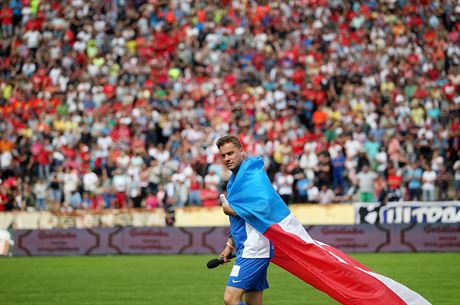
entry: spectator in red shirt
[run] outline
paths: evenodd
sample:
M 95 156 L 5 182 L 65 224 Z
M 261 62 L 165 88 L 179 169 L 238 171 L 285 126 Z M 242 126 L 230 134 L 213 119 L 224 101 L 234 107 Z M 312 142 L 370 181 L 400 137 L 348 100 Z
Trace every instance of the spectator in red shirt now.
M 1 31 L 3 38 L 8 38 L 12 36 L 13 34 L 13 9 L 6 5 L 4 7 L 0 9 L 1 30 Z
M 44 143 L 43 143 L 42 147 L 36 156 L 36 162 L 38 166 L 38 175 L 40 178 L 47 179 L 50 177 L 51 165 L 51 160 L 52 154 L 51 147 L 50 143 L 48 139 L 44 139 Z
M 191 175 L 188 178 L 188 184 L 190 189 L 188 201 L 188 205 L 191 206 L 196 205 L 201 207 L 202 203 L 201 197 L 203 180 L 201 176 L 199 176 L 194 170 Z
M 218 198 L 219 194 L 214 184 L 206 184 L 206 183 L 201 191 L 200 195 L 203 207 L 213 207 L 218 205 Z

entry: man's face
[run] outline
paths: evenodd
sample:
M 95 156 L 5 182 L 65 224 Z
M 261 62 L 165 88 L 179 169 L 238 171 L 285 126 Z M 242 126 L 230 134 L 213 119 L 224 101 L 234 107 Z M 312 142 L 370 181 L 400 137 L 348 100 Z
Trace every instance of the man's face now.
M 238 168 L 243 160 L 243 152 L 241 148 L 237 148 L 233 143 L 226 143 L 220 147 L 219 151 L 222 158 L 224 162 L 228 169 L 232 171 Z

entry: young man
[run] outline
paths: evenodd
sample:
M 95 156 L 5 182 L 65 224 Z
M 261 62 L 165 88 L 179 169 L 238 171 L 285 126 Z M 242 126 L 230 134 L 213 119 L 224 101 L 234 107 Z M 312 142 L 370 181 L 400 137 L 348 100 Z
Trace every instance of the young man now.
M 231 216 L 231 239 L 227 240 L 228 244 L 220 255 L 225 258 L 234 249 L 237 255 L 236 262 L 228 280 L 224 298 L 225 304 L 242 305 L 242 297 L 245 296 L 246 305 L 262 305 L 263 290 L 267 288 L 266 274 L 268 265 L 272 262 L 316 288 L 328 294 L 341 304 L 348 305 L 366 304 L 381 305 L 395 304 L 414 305 L 431 305 L 424 298 L 408 288 L 386 277 L 379 275 L 339 250 L 312 239 L 301 223 L 294 216 L 274 188 L 265 171 L 263 159 L 259 157 L 245 159 L 239 140 L 233 137 L 225 137 L 218 140 L 217 145 L 225 164 L 233 173 L 228 182 L 227 191 L 228 200 L 222 199 L 224 212 Z M 273 245 L 277 252 L 273 257 Z
M 230 227 L 231 237 L 228 238 L 226 246 L 220 255 L 227 262 L 229 253 L 236 252 L 236 261 L 234 266 L 228 279 L 224 295 L 224 301 L 226 305 L 263 305 L 263 290 L 268 288 L 267 275 L 267 270 L 273 253 L 273 249 L 269 240 L 247 223 L 234 212 L 228 204 L 223 203 L 223 210 L 230 218 Z M 217 145 L 221 156 L 226 166 L 232 173 L 229 181 L 229 185 L 233 182 L 244 159 L 244 153 L 239 139 L 233 136 L 224 136 L 217 141 Z M 245 304 L 242 300 L 245 295 Z

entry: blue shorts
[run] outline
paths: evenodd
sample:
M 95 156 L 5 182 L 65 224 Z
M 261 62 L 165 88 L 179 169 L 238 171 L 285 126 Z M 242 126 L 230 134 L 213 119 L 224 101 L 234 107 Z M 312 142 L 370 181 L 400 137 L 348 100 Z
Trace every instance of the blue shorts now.
M 270 263 L 271 258 L 247 258 L 237 257 L 237 258 L 227 282 L 227 286 L 235 287 L 242 289 L 246 291 L 261 291 L 268 288 L 267 274 L 267 270 Z

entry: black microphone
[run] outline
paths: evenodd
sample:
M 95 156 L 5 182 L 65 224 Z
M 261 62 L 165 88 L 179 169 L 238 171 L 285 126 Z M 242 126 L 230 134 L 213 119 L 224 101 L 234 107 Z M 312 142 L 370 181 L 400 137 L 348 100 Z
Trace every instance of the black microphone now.
M 224 258 L 222 257 L 218 258 L 215 258 L 208 261 L 207 266 L 208 269 L 212 269 L 218 267 L 220 265 L 224 264 Z M 236 255 L 232 253 L 227 256 L 227 259 L 231 259 L 235 257 L 236 257 Z

